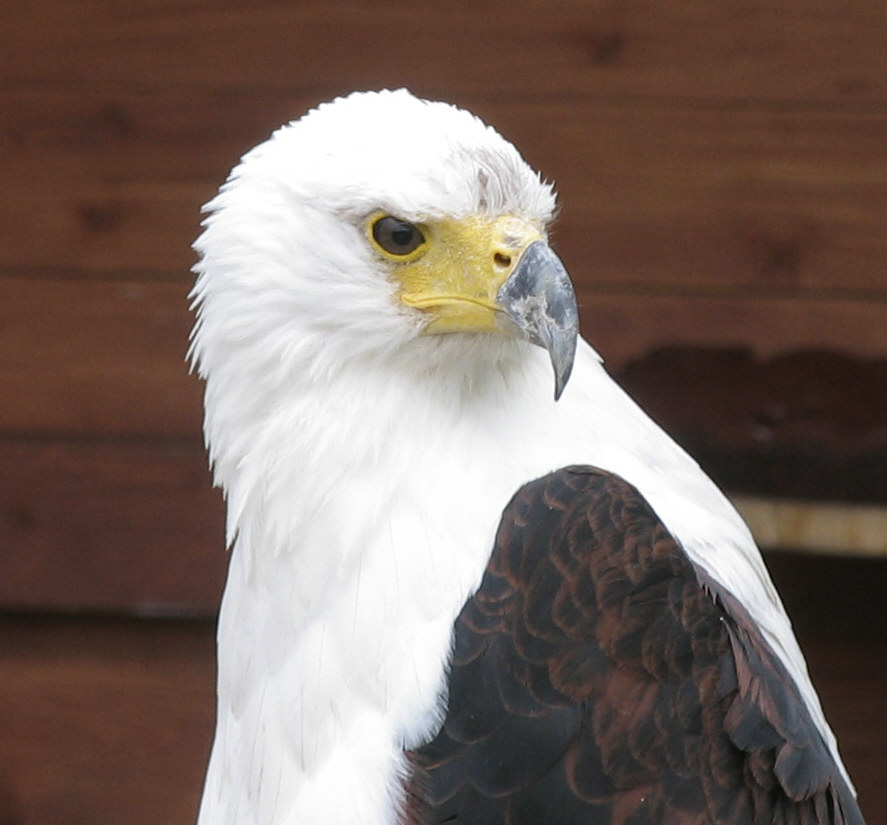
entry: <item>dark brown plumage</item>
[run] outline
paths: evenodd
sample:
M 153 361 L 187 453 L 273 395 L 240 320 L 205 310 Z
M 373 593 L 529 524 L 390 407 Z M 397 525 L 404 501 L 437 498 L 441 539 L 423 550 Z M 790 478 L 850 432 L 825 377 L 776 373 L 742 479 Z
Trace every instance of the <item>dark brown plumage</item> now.
M 435 740 L 410 755 L 409 822 L 472 825 L 639 825 L 647 823 L 742 825 L 864 825 L 861 814 L 789 676 L 739 603 L 690 561 L 636 489 L 615 476 L 592 468 L 568 467 L 522 487 L 504 512 L 491 561 L 481 586 L 457 619 L 448 716 Z

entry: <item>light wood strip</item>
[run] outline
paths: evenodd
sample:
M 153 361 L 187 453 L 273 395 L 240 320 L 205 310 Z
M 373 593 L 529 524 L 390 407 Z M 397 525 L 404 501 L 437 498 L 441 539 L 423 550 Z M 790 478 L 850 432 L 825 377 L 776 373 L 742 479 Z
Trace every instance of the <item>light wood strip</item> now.
M 803 552 L 864 556 L 887 557 L 887 507 L 849 504 L 834 502 L 815 502 L 741 496 L 733 496 L 732 500 L 748 524 L 759 545 L 766 548 L 795 550 Z

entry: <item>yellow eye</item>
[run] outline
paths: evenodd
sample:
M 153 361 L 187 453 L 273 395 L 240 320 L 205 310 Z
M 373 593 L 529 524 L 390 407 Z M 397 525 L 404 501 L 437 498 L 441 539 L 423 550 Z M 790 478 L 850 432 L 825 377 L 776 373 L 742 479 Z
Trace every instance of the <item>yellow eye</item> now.
M 421 231 L 416 225 L 392 216 L 387 215 L 378 218 L 372 223 L 371 232 L 373 239 L 380 249 L 392 256 L 400 258 L 409 257 L 425 243 L 425 237 Z

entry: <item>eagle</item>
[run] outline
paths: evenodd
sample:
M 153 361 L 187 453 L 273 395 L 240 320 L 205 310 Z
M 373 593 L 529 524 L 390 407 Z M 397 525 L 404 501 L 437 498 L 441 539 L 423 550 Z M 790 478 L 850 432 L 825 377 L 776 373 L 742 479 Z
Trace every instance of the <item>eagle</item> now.
M 495 129 L 453 104 L 421 100 L 404 89 L 354 93 L 320 105 L 245 154 L 205 210 L 191 299 L 196 316 L 188 358 L 205 383 L 204 431 L 215 481 L 226 497 L 229 569 L 218 621 L 217 723 L 199 815 L 199 825 L 703 825 L 862 825 L 863 818 L 786 614 L 749 530 L 717 486 L 616 384 L 580 333 L 576 297 L 566 269 L 547 241 L 556 206 L 554 190 Z

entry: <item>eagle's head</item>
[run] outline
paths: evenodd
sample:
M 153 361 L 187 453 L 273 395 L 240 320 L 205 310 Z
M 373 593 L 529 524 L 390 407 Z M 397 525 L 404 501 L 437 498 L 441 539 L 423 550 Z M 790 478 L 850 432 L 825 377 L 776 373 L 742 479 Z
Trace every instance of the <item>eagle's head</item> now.
M 284 380 L 287 368 L 324 372 L 347 360 L 378 359 L 412 346 L 416 359 L 453 358 L 452 348 L 412 344 L 457 335 L 533 342 L 549 351 L 558 397 L 569 376 L 575 351 L 578 323 L 575 295 L 563 266 L 546 243 L 546 228 L 556 206 L 552 188 L 530 169 L 513 146 L 471 114 L 447 104 L 417 99 L 405 90 L 353 94 L 323 105 L 280 129 L 243 158 L 217 196 L 207 205 L 204 231 L 196 243 L 198 279 L 192 295 L 198 314 L 191 354 L 204 377 L 234 372 L 239 361 L 249 361 L 250 373 Z

